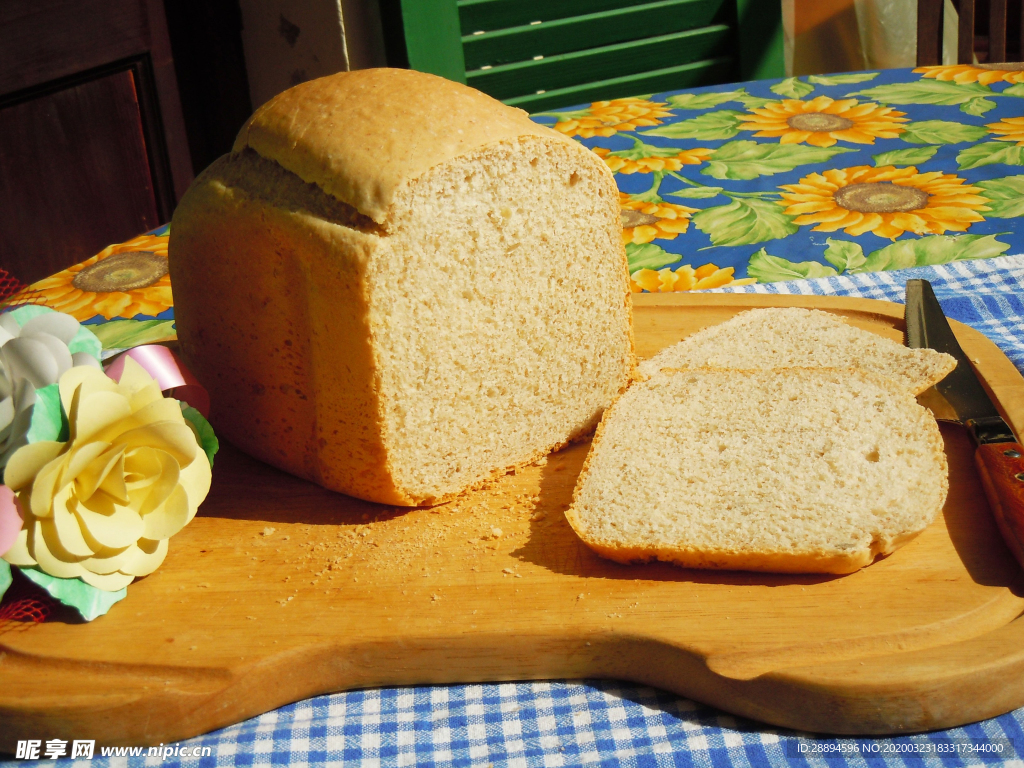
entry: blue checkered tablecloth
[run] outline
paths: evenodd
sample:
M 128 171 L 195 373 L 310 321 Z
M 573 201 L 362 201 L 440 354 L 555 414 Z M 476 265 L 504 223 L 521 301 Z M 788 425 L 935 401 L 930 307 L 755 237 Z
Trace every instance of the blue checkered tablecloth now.
M 615 681 L 587 680 L 381 689 L 326 695 L 289 705 L 228 728 L 164 748 L 165 756 L 102 757 L 98 746 L 93 760 L 55 761 L 78 765 L 245 766 L 326 764 L 348 766 L 699 766 L 703 768 L 762 766 L 965 766 L 992 764 L 1024 766 L 1024 709 L 976 724 L 937 733 L 887 739 L 823 739 L 756 723 L 652 688 Z M 902 302 L 905 280 L 920 277 L 930 280 L 947 314 L 985 333 L 1024 372 L 1024 255 L 906 270 L 718 289 L 722 292 L 744 292 L 854 296 Z M 1 766 L 31 764 L 12 760 Z

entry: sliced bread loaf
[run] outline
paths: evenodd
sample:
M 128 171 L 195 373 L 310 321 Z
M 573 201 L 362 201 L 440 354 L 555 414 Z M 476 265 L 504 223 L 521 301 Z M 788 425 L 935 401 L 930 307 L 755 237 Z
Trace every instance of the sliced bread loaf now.
M 689 567 L 784 572 L 849 573 L 898 548 L 930 524 L 943 506 L 948 486 L 946 457 L 936 422 L 908 391 L 888 379 L 859 370 L 780 369 L 771 372 L 704 369 L 668 371 L 632 387 L 606 412 L 577 485 L 567 520 L 585 543 L 604 557 L 627 563 L 658 559 Z
M 234 445 L 269 463 L 346 494 L 377 502 L 405 505 L 433 504 L 589 432 L 634 375 L 631 308 L 615 181 L 605 164 L 588 149 L 470 87 L 412 70 L 372 69 L 337 74 L 301 84 L 264 104 L 241 130 L 234 149 L 201 174 L 175 210 L 168 248 L 178 335 L 184 357 L 211 395 L 213 424 Z
M 723 323 L 705 328 L 640 364 L 640 374 L 650 376 L 665 368 L 715 367 L 733 369 L 762 369 L 782 367 L 812 367 L 857 368 L 878 373 L 901 383 L 915 394 L 919 394 L 946 376 L 956 365 L 954 357 L 929 349 L 911 349 L 873 333 L 850 326 L 838 316 L 824 311 L 790 307 L 753 309 L 743 312 Z

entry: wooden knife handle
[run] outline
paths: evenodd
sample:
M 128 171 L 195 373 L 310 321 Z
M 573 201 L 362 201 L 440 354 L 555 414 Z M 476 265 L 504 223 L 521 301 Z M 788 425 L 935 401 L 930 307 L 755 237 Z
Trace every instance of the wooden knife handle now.
M 1004 540 L 1019 563 L 1024 567 L 1024 447 L 1017 443 L 992 443 L 979 446 L 975 455 L 975 461 L 993 513 Z

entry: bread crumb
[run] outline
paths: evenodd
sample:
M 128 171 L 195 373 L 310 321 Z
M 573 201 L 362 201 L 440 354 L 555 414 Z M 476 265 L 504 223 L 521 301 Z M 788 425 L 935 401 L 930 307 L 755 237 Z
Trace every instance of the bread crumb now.
M 491 533 L 493 537 L 498 538 L 503 535 L 503 530 L 497 526 L 491 528 Z
M 267 526 L 263 529 L 262 534 L 263 536 L 268 537 L 273 534 L 276 530 L 276 528 Z

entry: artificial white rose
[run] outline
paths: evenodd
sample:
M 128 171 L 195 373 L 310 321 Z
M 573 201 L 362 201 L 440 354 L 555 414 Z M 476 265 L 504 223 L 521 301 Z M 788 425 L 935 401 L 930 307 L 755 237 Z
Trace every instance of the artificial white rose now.
M 0 471 L 16 450 L 29 442 L 28 433 L 31 425 L 33 409 L 37 401 L 36 391 L 56 383 L 65 372 L 75 366 L 86 365 L 99 369 L 100 342 L 91 331 L 81 326 L 75 318 L 45 307 L 23 306 L 0 315 Z
M 97 588 L 114 591 L 155 570 L 167 555 L 167 540 L 193 519 L 211 484 L 210 462 L 182 414 L 178 401 L 163 396 L 158 385 L 135 360 L 127 359 L 120 383 L 91 367 L 71 367 L 59 380 L 60 399 L 68 416 L 69 438 L 66 442 L 41 440 L 21 447 L 9 458 L 4 482 L 17 493 L 25 524 L 15 545 L 2 557 L 14 566 L 35 566 L 57 578 L 79 578 Z

